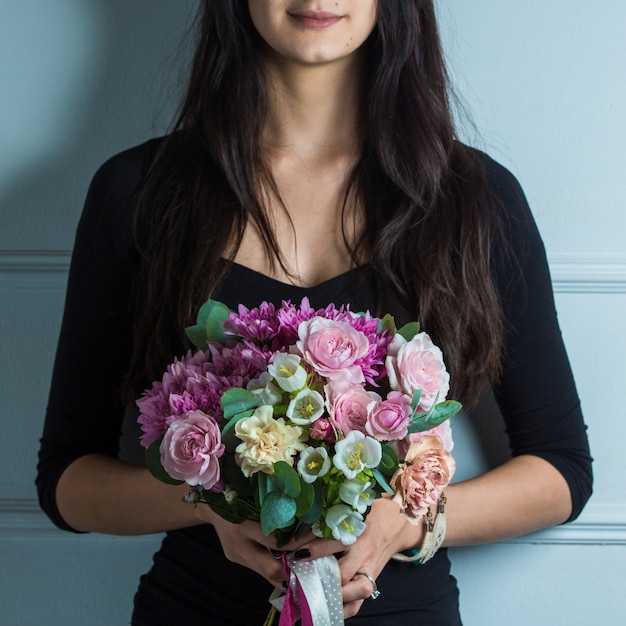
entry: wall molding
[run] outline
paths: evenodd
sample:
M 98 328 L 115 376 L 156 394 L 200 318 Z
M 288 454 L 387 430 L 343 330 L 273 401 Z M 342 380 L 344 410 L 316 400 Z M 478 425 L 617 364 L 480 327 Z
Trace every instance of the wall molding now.
M 575 545 L 626 545 L 626 504 L 621 503 L 607 504 L 597 504 L 591 501 L 580 518 L 569 524 L 552 528 L 525 536 L 507 540 L 502 543 L 510 544 Z M 0 498 L 0 539 L 10 538 L 15 539 L 49 538 L 66 539 L 73 536 L 56 528 L 40 509 L 36 500 L 32 499 Z M 87 535 L 74 535 L 78 538 L 87 537 L 96 540 L 128 540 L 129 538 L 92 533 Z M 144 540 L 154 541 L 156 535 L 149 535 L 138 537 L 132 537 L 133 541 Z
M 626 294 L 626 254 L 554 254 L 549 256 L 549 260 L 555 293 L 600 294 Z M 0 250 L 0 288 L 19 289 L 42 288 L 65 289 L 71 254 L 69 250 Z
M 555 293 L 586 293 L 603 294 L 626 293 L 626 254 L 554 254 L 549 256 L 549 261 Z
M 71 256 L 71 252 L 64 250 L 0 250 L 0 288 L 15 289 L 65 289 Z
M 156 534 L 128 537 L 120 537 L 96 533 L 78 534 L 69 533 L 56 528 L 40 508 L 37 500 L 20 498 L 0 498 L 0 539 L 66 539 L 74 537 L 78 540 L 84 537 L 94 540 L 121 541 L 155 541 Z

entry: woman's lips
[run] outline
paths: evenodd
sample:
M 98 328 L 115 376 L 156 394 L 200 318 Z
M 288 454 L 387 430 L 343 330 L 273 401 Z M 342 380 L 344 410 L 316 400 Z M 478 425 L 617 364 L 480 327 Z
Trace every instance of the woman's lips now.
M 322 11 L 299 11 L 297 12 L 289 13 L 290 17 L 299 24 L 307 28 L 316 29 L 325 29 L 335 24 L 341 20 L 344 16 Z

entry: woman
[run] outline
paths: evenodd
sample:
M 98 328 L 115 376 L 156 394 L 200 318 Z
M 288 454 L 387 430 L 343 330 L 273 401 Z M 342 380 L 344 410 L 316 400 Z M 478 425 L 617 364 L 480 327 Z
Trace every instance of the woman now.
M 514 457 L 499 468 L 447 489 L 445 547 L 493 541 L 571 520 L 578 515 L 591 492 L 590 457 L 578 399 L 558 328 L 543 247 L 521 190 L 511 175 L 491 159 L 456 142 L 433 6 L 431 0 L 206 0 L 202 3 L 199 39 L 189 86 L 174 133 L 115 156 L 100 169 L 90 188 L 77 236 L 40 457 L 38 484 L 42 506 L 61 528 L 127 535 L 168 531 L 151 571 L 143 577 L 135 601 L 133 624 L 177 624 L 199 619 L 216 624 L 263 624 L 271 586 L 282 589 L 285 574 L 256 523 L 229 524 L 206 507 L 181 506 L 181 489 L 157 482 L 144 470 L 116 459 L 125 399 L 149 385 L 171 359 L 187 349 L 181 329 L 193 322 L 198 305 L 210 296 L 231 306 L 309 297 L 315 307 L 349 302 L 354 310 L 391 311 L 399 322 L 417 319 L 443 349 L 452 378 L 452 396 L 472 406 L 488 380 L 492 383 L 505 419 Z M 391 560 L 392 554 L 421 546 L 425 527 L 407 523 L 392 500 L 375 501 L 364 534 L 350 547 L 308 536 L 287 546 L 305 560 L 339 552 L 345 617 L 355 624 L 459 624 L 458 594 L 444 548 L 421 567 Z

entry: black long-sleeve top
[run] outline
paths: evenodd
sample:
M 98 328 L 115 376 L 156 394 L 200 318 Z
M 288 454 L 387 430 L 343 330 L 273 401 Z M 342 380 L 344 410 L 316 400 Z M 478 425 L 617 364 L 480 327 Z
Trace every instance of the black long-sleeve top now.
M 58 527 L 73 531 L 60 515 L 54 498 L 58 479 L 71 462 L 90 452 L 117 456 L 124 407 L 120 401 L 118 390 L 130 358 L 133 318 L 132 289 L 139 262 L 132 235 L 132 219 L 135 201 L 158 142 L 152 141 L 113 157 L 101 167 L 92 181 L 78 228 L 69 277 L 65 310 L 55 363 L 39 459 L 37 486 L 42 508 Z M 513 455 L 532 454 L 549 461 L 563 476 L 570 488 L 573 506 L 571 520 L 579 514 L 590 495 L 592 482 L 591 461 L 579 400 L 558 324 L 544 247 L 521 188 L 511 173 L 485 155 L 481 155 L 489 185 L 510 217 L 509 245 L 521 266 L 523 281 L 503 262 L 495 269 L 506 322 L 503 373 L 494 391 L 504 419 Z M 218 623 L 253 623 L 266 613 L 269 587 L 258 575 L 226 561 L 212 527 L 202 526 L 168 533 L 151 572 L 143 578 L 136 600 L 135 623 L 171 623 L 162 617 L 171 611 L 173 623 L 187 623 L 182 616 L 195 607 L 207 616 L 202 591 L 210 589 L 221 598 L 238 594 L 232 580 L 245 581 L 249 589 L 246 599 L 233 600 L 241 616 L 232 622 L 220 613 L 223 602 L 212 603 Z M 282 283 L 234 263 L 216 297 L 234 309 L 239 301 L 251 307 L 266 299 L 278 304 L 285 298 L 298 303 L 305 294 L 315 307 L 359 301 L 361 311 L 375 295 L 363 290 L 363 268 L 355 269 L 312 288 L 300 288 Z M 426 623 L 456 624 L 444 606 L 456 606 L 456 591 L 444 550 L 424 567 L 411 567 L 410 583 L 394 582 L 406 595 L 386 593 L 375 603 L 365 603 L 360 620 L 383 612 L 388 625 L 390 612 L 400 612 L 399 623 L 418 605 L 429 605 L 434 612 Z M 406 565 L 391 563 L 379 578 L 379 587 L 385 586 L 385 576 L 406 580 Z M 406 585 L 419 585 L 424 592 L 407 602 Z M 152 613 L 165 621 L 142 621 L 141 615 Z

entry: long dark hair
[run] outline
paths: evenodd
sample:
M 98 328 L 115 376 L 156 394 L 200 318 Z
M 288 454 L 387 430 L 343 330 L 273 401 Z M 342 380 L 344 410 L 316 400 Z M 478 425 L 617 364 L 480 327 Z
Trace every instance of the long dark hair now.
M 497 221 L 476 154 L 456 140 L 450 107 L 448 83 L 432 0 L 385 0 L 378 3 L 377 26 L 366 43 L 367 73 L 363 99 L 363 153 L 351 176 L 350 185 L 364 201 L 365 223 L 361 238 L 350 245 L 354 260 L 365 250 L 381 294 L 390 286 L 402 297 L 421 324 L 443 348 L 452 379 L 454 396 L 472 404 L 487 378 L 495 379 L 499 371 L 503 327 L 502 314 L 489 260 Z M 198 17 L 198 40 L 188 88 L 173 132 L 162 141 L 145 186 L 137 221 L 138 238 L 143 260 L 138 285 L 134 354 L 127 380 L 127 390 L 157 374 L 182 340 L 171 333 L 193 322 L 197 307 L 216 289 L 227 269 L 224 258 L 233 258 L 248 220 L 255 221 L 271 260 L 280 263 L 279 248 L 259 191 L 271 180 L 259 141 L 266 113 L 267 97 L 260 50 L 261 42 L 248 13 L 247 0 L 203 0 Z

